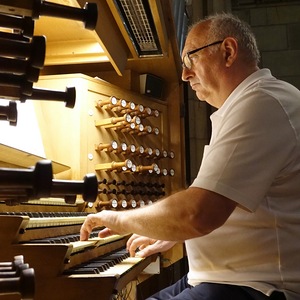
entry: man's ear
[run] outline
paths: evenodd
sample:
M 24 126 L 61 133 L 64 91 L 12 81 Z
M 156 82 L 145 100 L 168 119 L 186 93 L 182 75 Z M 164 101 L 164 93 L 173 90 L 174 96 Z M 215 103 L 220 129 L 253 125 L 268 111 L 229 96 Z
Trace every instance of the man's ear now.
M 224 55 L 225 63 L 226 67 L 230 67 L 234 62 L 237 58 L 238 50 L 238 44 L 235 38 L 230 37 L 226 37 L 228 38 L 225 38 L 222 44 L 222 48 L 224 51 Z

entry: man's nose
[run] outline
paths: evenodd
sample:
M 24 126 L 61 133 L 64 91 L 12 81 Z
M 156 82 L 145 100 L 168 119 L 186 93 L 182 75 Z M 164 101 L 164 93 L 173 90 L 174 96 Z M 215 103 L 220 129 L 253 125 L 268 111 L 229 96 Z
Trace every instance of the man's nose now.
M 193 77 L 193 72 L 187 68 L 183 67 L 182 72 L 182 80 L 184 81 L 188 81 L 191 80 L 189 79 Z

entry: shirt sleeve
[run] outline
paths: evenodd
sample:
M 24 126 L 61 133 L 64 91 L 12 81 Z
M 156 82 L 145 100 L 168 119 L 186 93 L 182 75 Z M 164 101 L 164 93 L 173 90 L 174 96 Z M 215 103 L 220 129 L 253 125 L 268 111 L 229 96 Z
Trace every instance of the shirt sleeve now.
M 191 186 L 198 187 L 213 191 L 233 200 L 246 209 L 251 211 L 255 211 L 260 202 L 268 193 L 272 185 L 276 185 L 277 180 L 285 175 L 285 171 L 292 162 L 293 153 L 295 149 L 295 135 L 290 125 L 288 116 L 280 103 L 273 97 L 261 90 L 255 90 L 238 99 L 221 115 L 217 115 L 217 122 L 212 116 L 212 136 L 210 144 L 206 146 L 198 175 Z

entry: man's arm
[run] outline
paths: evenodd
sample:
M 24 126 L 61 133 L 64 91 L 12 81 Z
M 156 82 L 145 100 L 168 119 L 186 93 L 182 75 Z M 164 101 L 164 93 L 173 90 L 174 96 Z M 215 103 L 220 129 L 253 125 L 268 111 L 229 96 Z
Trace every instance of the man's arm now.
M 107 233 L 116 233 L 120 234 L 135 233 L 139 235 L 146 236 L 158 240 L 181 241 L 205 235 L 211 232 L 224 224 L 235 208 L 237 203 L 219 194 L 201 188 L 191 187 L 183 191 L 174 194 L 166 198 L 151 205 L 142 208 L 125 211 L 116 211 L 104 210 L 96 214 L 88 215 L 81 229 L 81 240 L 87 240 L 92 229 L 99 226 L 103 226 L 107 227 Z

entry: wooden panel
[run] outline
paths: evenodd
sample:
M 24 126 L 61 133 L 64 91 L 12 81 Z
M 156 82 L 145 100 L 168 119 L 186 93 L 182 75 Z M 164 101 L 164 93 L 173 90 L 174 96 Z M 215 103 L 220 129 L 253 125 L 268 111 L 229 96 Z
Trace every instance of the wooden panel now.
M 45 102 L 36 103 L 36 109 L 43 139 L 47 158 L 61 161 L 72 167 L 72 179 L 77 179 L 90 172 L 94 173 L 96 165 L 105 165 L 115 162 L 123 162 L 129 158 L 135 165 L 149 166 L 154 163 L 158 165 L 160 169 L 175 170 L 175 176 L 160 176 L 148 173 L 126 172 L 118 172 L 111 170 L 100 170 L 96 172 L 100 181 L 104 179 L 131 182 L 160 183 L 164 185 L 164 191 L 168 194 L 173 190 L 182 189 L 183 174 L 181 162 L 180 143 L 181 135 L 179 115 L 170 116 L 168 103 L 140 95 L 130 91 L 121 89 L 100 79 L 94 79 L 84 75 L 69 75 L 43 76 L 38 83 L 39 87 L 51 88 L 55 87 L 59 89 L 64 86 L 76 86 L 77 96 L 75 108 L 71 110 L 67 109 L 56 103 Z M 111 96 L 133 102 L 159 111 L 159 116 L 142 118 L 142 124 L 159 128 L 159 134 L 140 135 L 111 128 L 96 127 L 95 123 L 115 117 L 119 117 L 123 115 L 111 109 L 95 107 L 98 101 L 107 101 Z M 128 145 L 133 144 L 137 147 L 141 145 L 145 148 L 151 147 L 153 149 L 165 150 L 169 153 L 175 149 L 175 159 L 139 156 L 135 153 L 115 153 L 108 151 L 96 151 L 94 147 L 100 143 L 107 144 L 114 140 L 119 143 L 124 142 Z M 103 202 L 111 200 L 114 195 L 106 194 L 101 194 L 98 200 Z M 156 200 L 162 196 L 149 197 L 145 200 Z M 171 130 L 170 124 L 177 124 L 176 130 Z M 101 188 L 110 189 L 106 185 Z M 138 188 L 143 191 L 143 186 Z M 116 198 L 121 199 L 121 195 Z M 172 108 L 171 112 L 175 112 Z
M 97 25 L 95 30 L 99 37 L 102 48 L 105 49 L 105 52 L 118 75 L 122 75 L 126 67 L 127 60 L 129 53 L 129 51 L 120 32 L 110 11 L 105 1 L 97 0 L 98 10 L 98 20 Z

